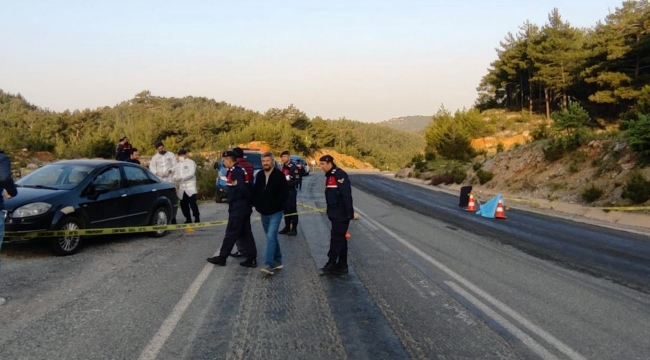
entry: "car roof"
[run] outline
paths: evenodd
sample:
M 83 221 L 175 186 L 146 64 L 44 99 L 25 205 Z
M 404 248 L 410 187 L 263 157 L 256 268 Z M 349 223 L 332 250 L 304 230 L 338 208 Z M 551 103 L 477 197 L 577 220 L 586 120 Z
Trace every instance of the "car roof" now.
M 52 164 L 63 165 L 79 165 L 94 166 L 98 166 L 111 164 L 126 163 L 122 161 L 113 160 L 97 159 L 76 159 L 74 160 L 63 160 L 52 163 Z

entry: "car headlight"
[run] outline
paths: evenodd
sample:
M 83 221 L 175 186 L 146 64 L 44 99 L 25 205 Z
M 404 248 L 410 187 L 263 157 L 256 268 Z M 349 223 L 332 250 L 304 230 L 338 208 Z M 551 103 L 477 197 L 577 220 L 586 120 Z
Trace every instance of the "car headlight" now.
M 224 175 L 220 174 L 219 177 L 219 179 L 225 182 L 227 182 L 227 177 Z
M 40 215 L 46 213 L 50 209 L 52 205 L 48 203 L 40 202 L 36 202 L 38 203 L 33 203 L 22 206 L 15 210 L 12 214 L 12 218 L 21 218 Z

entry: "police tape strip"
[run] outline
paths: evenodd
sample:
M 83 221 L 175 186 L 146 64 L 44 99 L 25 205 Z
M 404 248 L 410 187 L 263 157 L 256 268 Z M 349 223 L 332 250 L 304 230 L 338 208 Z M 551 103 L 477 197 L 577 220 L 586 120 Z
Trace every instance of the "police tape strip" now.
M 117 234 L 128 234 L 154 232 L 163 230 L 167 231 L 186 230 L 190 231 L 196 228 L 200 228 L 213 227 L 227 225 L 228 220 L 214 221 L 186 224 L 154 225 L 148 226 L 113 228 L 84 229 L 76 230 L 35 231 L 17 232 L 5 232 L 4 236 L 7 238 L 20 239 L 28 239 L 69 236 L 93 236 Z M 284 215 L 284 217 L 289 216 L 306 214 L 320 212 L 324 212 L 325 210 L 301 204 L 301 206 L 312 209 L 310 211 L 298 212 Z M 251 220 L 254 221 L 261 220 L 261 217 L 252 217 Z

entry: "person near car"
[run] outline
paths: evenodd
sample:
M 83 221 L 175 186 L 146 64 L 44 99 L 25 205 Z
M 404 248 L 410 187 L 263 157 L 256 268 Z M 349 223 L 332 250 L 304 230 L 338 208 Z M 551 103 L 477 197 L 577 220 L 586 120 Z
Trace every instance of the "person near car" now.
M 192 214 L 194 217 L 194 223 L 200 223 L 200 215 L 197 203 L 197 185 L 196 170 L 197 166 L 195 162 L 187 156 L 187 152 L 184 148 L 177 152 L 178 158 L 173 174 L 174 181 L 177 187 L 181 210 L 186 219 L 185 224 L 192 223 Z
M 348 249 L 346 235 L 349 226 L 350 220 L 354 218 L 353 202 L 352 198 L 350 181 L 346 172 L 337 167 L 332 156 L 328 155 L 324 155 L 319 159 L 322 170 L 325 172 L 325 195 L 327 207 L 326 213 L 331 223 L 330 249 L 327 255 L 329 259 L 325 266 L 320 269 L 323 274 L 343 274 L 348 273 L 348 268 L 347 257 Z
M 297 212 L 297 187 L 301 178 L 299 169 L 297 167 L 291 160 L 291 156 L 290 151 L 286 150 L 281 153 L 281 158 L 283 165 L 282 170 L 288 185 L 288 193 L 284 208 L 285 226 L 278 234 L 285 234 L 289 236 L 296 236 L 297 234 L 298 217 Z
M 170 152 L 166 151 L 163 142 L 159 142 L 155 144 L 157 152 L 151 159 L 149 166 L 150 170 L 162 181 L 170 183 L 173 183 L 173 171 L 176 161 L 174 154 Z
M 2 196 L 0 196 L 0 250 L 1 250 L 4 234 L 5 221 L 4 202 L 4 198 L 9 199 L 17 195 L 17 189 L 13 181 L 11 167 L 11 159 L 0 149 L 0 192 L 2 192 Z M 5 297 L 0 297 L 0 306 L 4 305 L 7 301 Z M 1 264 L 2 260 L 0 258 L 0 271 L 1 269 Z
M 241 266 L 253 268 L 257 266 L 257 248 L 252 236 L 250 221 L 252 210 L 251 204 L 252 200 L 252 189 L 246 182 L 246 178 L 245 171 L 236 162 L 237 154 L 231 150 L 224 152 L 223 162 L 227 170 L 227 176 L 228 221 L 223 242 L 218 255 L 207 259 L 210 263 L 221 266 L 225 266 L 227 257 L 230 256 L 237 240 L 241 238 L 245 248 L 246 260 L 240 263 Z
M 117 148 L 116 146 L 115 156 L 116 160 L 123 161 L 128 161 L 133 147 L 132 146 L 129 142 L 127 137 L 125 136 L 120 139 Z
M 243 149 L 240 147 L 236 147 L 232 150 L 237 156 L 237 164 L 245 171 L 246 175 L 246 181 L 248 185 L 252 187 L 253 183 L 254 173 L 254 168 L 252 164 L 248 161 L 245 158 Z M 238 239 L 236 243 L 237 252 L 230 254 L 234 257 L 246 257 L 245 248 L 242 244 L 241 239 Z M 254 242 L 254 236 L 253 239 Z
M 301 190 L 302 186 L 302 182 L 303 178 L 305 175 L 305 170 L 301 160 L 298 160 L 296 163 L 296 167 L 297 167 L 299 171 L 300 177 L 298 184 L 296 187 L 299 190 Z
M 127 161 L 127 162 L 134 163 L 140 165 L 141 165 L 141 162 L 139 160 L 139 152 L 137 148 L 132 148 L 130 152 L 130 157 Z
M 254 205 L 257 212 L 261 214 L 262 225 L 267 239 L 267 244 L 265 260 L 265 264 L 260 271 L 269 275 L 273 275 L 275 271 L 283 268 L 282 255 L 277 234 L 282 219 L 288 191 L 287 181 L 283 172 L 278 169 L 274 166 L 274 159 L 272 153 L 266 151 L 261 158 L 263 170 L 257 173 L 254 186 Z

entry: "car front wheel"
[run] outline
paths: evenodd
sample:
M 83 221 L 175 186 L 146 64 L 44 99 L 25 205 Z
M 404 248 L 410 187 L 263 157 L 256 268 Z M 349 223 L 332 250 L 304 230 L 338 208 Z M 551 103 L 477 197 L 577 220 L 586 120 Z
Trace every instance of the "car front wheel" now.
M 155 226 L 160 225 L 169 225 L 169 217 L 168 210 L 164 207 L 158 207 L 155 211 L 152 218 L 151 225 Z M 152 233 L 152 236 L 156 237 L 160 237 L 164 236 L 167 232 L 167 230 L 159 230 Z
M 81 246 L 82 241 L 81 236 L 77 235 L 67 235 L 52 239 L 52 246 L 55 253 L 60 256 L 64 256 L 71 255 L 77 252 Z M 61 223 L 60 230 L 67 230 L 72 231 L 81 229 L 80 221 L 76 218 L 71 216 L 67 216 Z

